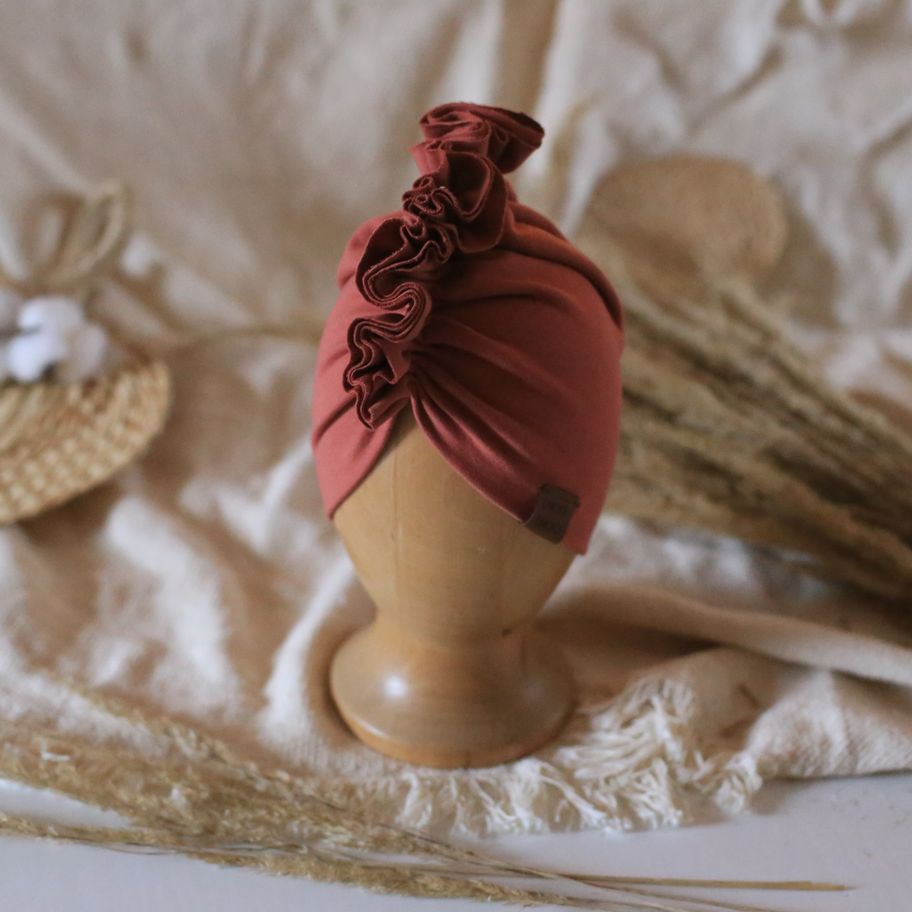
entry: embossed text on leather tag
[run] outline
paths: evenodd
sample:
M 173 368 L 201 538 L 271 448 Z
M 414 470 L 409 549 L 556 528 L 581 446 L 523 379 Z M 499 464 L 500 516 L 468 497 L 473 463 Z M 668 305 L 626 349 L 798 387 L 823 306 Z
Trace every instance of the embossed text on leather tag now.
M 580 502 L 577 496 L 553 484 L 543 484 L 540 488 L 534 509 L 530 517 L 524 524 L 532 531 L 553 542 L 560 542 L 563 538 L 573 514 L 578 507 Z

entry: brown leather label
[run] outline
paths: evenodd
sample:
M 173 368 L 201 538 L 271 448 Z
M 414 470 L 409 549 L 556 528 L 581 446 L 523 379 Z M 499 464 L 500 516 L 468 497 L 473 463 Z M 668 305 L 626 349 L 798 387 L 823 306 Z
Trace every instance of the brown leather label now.
M 552 484 L 544 484 L 540 488 L 534 509 L 530 517 L 523 524 L 535 533 L 553 542 L 559 542 L 563 539 L 570 521 L 580 502 L 576 495 Z

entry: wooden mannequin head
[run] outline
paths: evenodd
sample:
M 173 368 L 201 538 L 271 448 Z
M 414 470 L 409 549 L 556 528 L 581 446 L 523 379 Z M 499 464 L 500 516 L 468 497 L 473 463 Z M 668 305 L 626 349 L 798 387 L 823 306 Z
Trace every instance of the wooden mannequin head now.
M 571 708 L 571 681 L 558 655 L 531 628 L 532 621 L 571 563 L 575 552 L 536 535 L 472 488 L 442 457 L 416 426 L 410 413 L 402 413 L 384 455 L 362 483 L 337 510 L 333 518 L 365 588 L 378 608 L 375 622 L 343 644 L 332 665 L 331 688 L 339 710 L 357 735 L 376 749 L 413 762 L 439 766 L 479 766 L 505 761 L 533 750 L 555 733 Z

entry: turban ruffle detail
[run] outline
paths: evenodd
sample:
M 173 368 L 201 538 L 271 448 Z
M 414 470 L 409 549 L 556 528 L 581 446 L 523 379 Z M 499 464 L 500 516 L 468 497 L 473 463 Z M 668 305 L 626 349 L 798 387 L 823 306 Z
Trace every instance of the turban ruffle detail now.
M 519 166 L 542 142 L 543 130 L 532 118 L 498 108 L 458 103 L 434 108 L 420 120 L 425 140 L 411 149 L 421 174 L 403 197 L 400 211 L 367 221 L 350 240 L 336 274 L 341 293 L 323 332 L 315 380 L 313 440 L 323 504 L 330 516 L 379 459 L 398 411 L 410 405 L 419 426 L 450 464 L 478 490 L 523 522 L 532 513 L 540 486 L 553 483 L 579 497 L 580 506 L 570 523 L 565 542 L 584 552 L 607 487 L 616 446 L 620 398 L 618 363 L 621 345 L 621 308 L 605 277 L 543 217 L 519 203 L 505 175 Z

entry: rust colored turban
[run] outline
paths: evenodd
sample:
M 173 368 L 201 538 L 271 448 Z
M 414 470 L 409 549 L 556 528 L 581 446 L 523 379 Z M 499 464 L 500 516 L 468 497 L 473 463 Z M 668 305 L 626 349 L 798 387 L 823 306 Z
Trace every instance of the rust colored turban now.
M 504 175 L 518 167 L 541 143 L 544 130 L 528 116 L 493 107 L 456 103 L 434 108 L 420 120 L 425 139 L 411 150 L 422 174 L 403 196 L 401 210 L 364 223 L 348 242 L 337 272 L 340 294 L 322 335 L 315 380 L 313 445 L 323 503 L 329 516 L 367 475 L 383 451 L 398 411 L 410 407 L 420 428 L 453 469 L 483 495 L 538 533 L 584 553 L 603 504 L 616 452 L 621 398 L 619 367 L 622 339 L 620 303 L 604 275 L 543 216 L 519 203 Z

